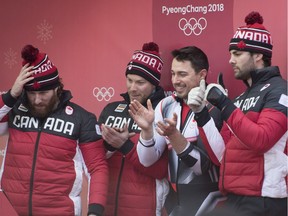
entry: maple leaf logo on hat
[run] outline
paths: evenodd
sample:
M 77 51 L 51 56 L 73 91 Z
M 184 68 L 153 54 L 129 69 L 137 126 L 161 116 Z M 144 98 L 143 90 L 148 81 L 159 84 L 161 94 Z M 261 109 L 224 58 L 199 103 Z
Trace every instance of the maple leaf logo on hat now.
M 238 41 L 237 47 L 240 49 L 244 49 L 246 46 L 246 44 L 242 39 L 239 43 Z
M 60 81 L 57 68 L 56 67 L 49 59 L 47 54 L 39 52 L 38 48 L 36 48 L 31 45 L 25 45 L 21 52 L 21 55 L 23 59 L 22 65 L 29 63 L 30 66 L 33 66 L 32 71 L 33 69 L 34 73 L 32 76 L 35 78 L 33 80 L 25 84 L 24 89 L 30 91 L 41 91 L 53 89 L 59 86 L 60 85 Z
M 34 82 L 32 88 L 36 90 L 40 89 L 41 85 L 40 86 L 39 82 Z
M 270 33 L 263 25 L 263 18 L 259 13 L 259 12 L 252 11 L 252 12 L 248 14 L 245 18 L 246 26 L 242 26 L 238 28 L 230 41 L 229 47 L 229 51 L 233 50 L 237 50 L 246 51 L 254 53 L 260 53 L 267 56 L 271 58 L 272 56 L 272 47 L 273 49 L 272 38 Z

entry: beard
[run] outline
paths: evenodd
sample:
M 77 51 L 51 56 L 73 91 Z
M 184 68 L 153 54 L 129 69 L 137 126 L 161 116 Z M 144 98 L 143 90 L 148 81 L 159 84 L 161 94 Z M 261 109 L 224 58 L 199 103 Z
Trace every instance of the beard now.
M 243 81 L 250 79 L 251 77 L 251 72 L 256 70 L 255 64 L 254 63 L 252 57 L 247 61 L 247 63 L 246 64 L 241 66 L 242 67 L 236 67 L 236 69 L 237 71 L 234 70 L 235 74 L 234 75 L 235 78 L 239 80 L 245 80 Z
M 57 94 L 54 94 L 53 96 L 47 104 L 43 104 L 37 105 L 31 104 L 31 103 L 28 99 L 28 108 L 32 116 L 41 119 L 46 118 L 48 116 L 55 110 L 59 100 Z

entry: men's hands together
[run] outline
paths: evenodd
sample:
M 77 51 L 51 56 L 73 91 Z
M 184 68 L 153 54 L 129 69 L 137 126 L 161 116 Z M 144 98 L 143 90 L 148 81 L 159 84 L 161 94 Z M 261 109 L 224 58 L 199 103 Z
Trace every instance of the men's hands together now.
M 122 128 L 116 128 L 107 126 L 103 124 L 101 125 L 102 135 L 103 139 L 112 146 L 117 149 L 121 148 L 126 141 L 131 137 L 135 135 L 135 133 L 133 132 L 129 133 L 128 129 L 128 125 L 126 123 L 125 126 Z
M 170 137 L 176 134 L 177 133 L 179 133 L 178 129 L 176 127 L 177 123 L 177 119 L 178 117 L 176 113 L 173 113 L 173 117 L 171 119 L 167 118 L 164 119 L 164 122 L 159 121 L 156 125 L 157 125 L 156 131 L 161 135 L 163 136 Z
M 206 84 L 204 79 L 201 79 L 200 82 L 199 87 L 196 87 L 190 90 L 188 97 L 187 103 L 188 105 L 194 113 L 198 113 L 202 111 L 206 104 L 206 100 L 212 104 L 217 107 L 221 110 L 224 108 L 227 103 L 224 101 L 229 100 L 227 96 L 228 96 L 227 92 L 222 86 L 222 85 L 214 83 L 209 84 L 206 89 Z M 221 73 L 218 75 L 222 77 Z M 219 81 L 219 76 L 218 79 Z
M 140 102 L 135 100 L 130 103 L 129 108 L 129 113 L 130 115 L 141 129 L 141 137 L 146 140 L 152 139 L 154 134 L 153 131 L 153 126 L 155 115 L 152 105 L 150 100 L 148 98 L 147 103 L 147 108 L 143 106 Z M 177 124 L 177 114 L 173 112 L 173 118 L 165 118 L 164 121 L 160 121 L 156 122 L 155 128 L 158 134 L 162 136 L 168 137 L 170 139 L 170 143 L 178 155 L 186 148 L 187 144 L 187 140 L 179 131 L 176 126 Z

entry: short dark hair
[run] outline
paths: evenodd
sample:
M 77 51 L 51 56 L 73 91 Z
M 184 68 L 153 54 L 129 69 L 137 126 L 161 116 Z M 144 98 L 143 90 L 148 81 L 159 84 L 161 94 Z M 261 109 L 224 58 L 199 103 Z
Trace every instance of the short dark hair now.
M 262 61 L 263 59 L 264 67 L 268 67 L 271 66 L 272 58 L 271 57 L 264 54 L 263 53 Z M 260 54 L 262 53 L 250 52 L 251 56 L 254 54 Z
M 190 61 L 192 67 L 195 71 L 197 73 L 204 69 L 209 70 L 209 64 L 207 55 L 199 48 L 195 46 L 187 46 L 180 49 L 176 49 L 172 51 L 172 54 L 174 58 L 178 61 Z
M 264 67 L 268 67 L 271 66 L 271 57 L 265 55 L 264 54 L 262 59 L 264 63 Z

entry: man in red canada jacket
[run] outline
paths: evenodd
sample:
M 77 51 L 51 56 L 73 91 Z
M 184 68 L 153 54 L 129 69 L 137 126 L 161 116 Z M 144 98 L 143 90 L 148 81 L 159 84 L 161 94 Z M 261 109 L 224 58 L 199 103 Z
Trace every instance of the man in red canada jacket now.
M 88 215 L 99 216 L 103 214 L 107 193 L 108 171 L 101 136 L 96 134 L 97 121 L 95 115 L 85 110 L 76 104 L 69 101 L 72 97 L 70 91 L 63 90 L 63 85 L 59 77 L 58 70 L 45 53 L 40 53 L 38 49 L 29 44 L 22 49 L 23 66 L 11 89 L 0 98 L 0 134 L 9 133 L 9 138 L 6 149 L 2 168 L 0 173 L 1 181 L 1 188 L 19 215 L 49 215 L 62 216 L 81 215 L 81 203 L 82 173 L 84 165 L 88 173 L 89 197 Z
M 200 128 L 200 133 L 215 164 L 221 165 L 220 172 L 219 189 L 228 196 L 222 208 L 216 210 L 223 214 L 253 216 L 287 216 L 287 176 L 288 172 L 287 141 L 287 108 L 288 104 L 287 89 L 287 81 L 282 79 L 278 66 L 271 66 L 272 48 L 272 41 L 270 33 L 263 25 L 263 17 L 257 12 L 251 12 L 245 19 L 247 25 L 238 28 L 230 42 L 229 49 L 231 57 L 229 61 L 233 68 L 235 78 L 244 81 L 248 89 L 232 102 L 225 94 L 220 85 L 210 84 L 205 91 L 205 82 L 199 88 L 191 90 L 188 102 L 191 108 L 198 111 L 195 118 Z M 205 94 L 208 101 L 221 110 L 221 115 L 225 122 L 220 135 L 216 129 L 204 105 Z M 211 215 L 217 215 L 213 211 Z
M 107 152 L 107 156 L 110 176 L 109 183 L 109 195 L 105 212 L 105 216 L 161 216 L 165 199 L 169 189 L 165 177 L 167 177 L 168 163 L 167 153 L 154 166 L 147 168 L 140 164 L 136 150 L 136 145 L 138 141 L 141 130 L 131 117 L 128 111 L 130 102 L 135 99 L 145 105 L 148 98 L 151 100 L 154 107 L 165 96 L 163 89 L 159 86 L 161 71 L 163 64 L 159 54 L 159 46 L 155 43 L 151 42 L 143 45 L 142 50 L 136 50 L 133 54 L 131 61 L 128 63 L 126 71 L 126 80 L 127 92 L 120 95 L 125 99 L 122 101 L 118 101 L 108 104 L 103 110 L 99 118 L 99 123 L 101 123 L 102 134 Z

